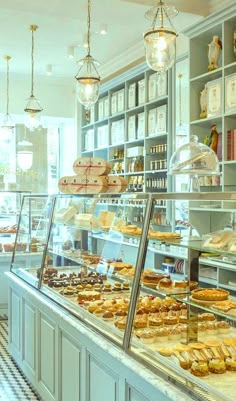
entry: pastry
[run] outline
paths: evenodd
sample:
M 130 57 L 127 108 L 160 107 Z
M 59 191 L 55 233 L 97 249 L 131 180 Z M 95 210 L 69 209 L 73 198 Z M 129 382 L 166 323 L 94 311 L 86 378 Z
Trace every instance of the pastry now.
M 199 314 L 198 317 L 198 321 L 202 322 L 201 321 L 207 322 L 205 321 L 215 321 L 215 315 L 212 313 L 201 313 L 203 314 Z
M 229 292 L 223 289 L 215 288 L 209 288 L 205 289 L 196 289 L 192 291 L 192 298 L 195 299 L 205 301 L 220 301 L 227 300 L 229 295 Z
M 160 348 L 158 351 L 160 355 L 167 357 L 171 356 L 172 355 L 174 351 L 172 349 L 168 348 Z
M 203 377 L 208 375 L 209 374 L 208 365 L 206 362 L 202 362 L 194 361 L 191 366 L 191 370 L 190 370 L 192 374 L 199 377 Z
M 102 318 L 104 320 L 108 321 L 112 321 L 114 318 L 114 316 L 112 312 L 111 311 L 107 311 L 103 313 Z
M 105 283 L 104 288 L 103 286 L 103 290 L 104 294 L 106 292 L 111 292 L 112 291 L 112 287 L 110 283 Z
M 174 284 L 174 289 L 186 289 L 188 286 L 188 282 L 186 281 L 175 281 Z
M 166 341 L 168 341 L 169 331 L 167 328 L 159 328 L 155 329 L 156 333 L 156 337 L 157 341 L 161 342 Z
M 116 282 L 112 288 L 113 291 L 116 292 L 121 292 L 121 283 L 120 282 Z
M 127 312 L 124 310 L 120 309 L 116 311 L 115 316 L 118 317 L 122 317 L 127 316 Z
M 231 357 L 227 357 L 225 361 L 226 369 L 230 371 L 236 371 L 236 359 L 235 359 Z
M 125 330 L 126 324 L 126 316 L 125 318 L 119 319 L 116 320 L 115 323 L 114 323 L 117 328 L 121 330 Z
M 181 330 L 177 327 L 173 328 L 170 328 L 169 330 L 169 334 L 168 338 L 171 340 L 179 340 L 181 337 Z
M 149 316 L 148 320 L 149 326 L 150 327 L 158 327 L 163 325 L 163 320 L 159 318 L 154 318 L 156 317 Z
M 191 365 L 190 360 L 188 360 L 182 356 L 180 352 L 176 351 L 174 351 L 174 356 L 178 359 L 179 363 L 182 368 L 187 370 L 188 369 L 189 369 Z
M 154 343 L 155 339 L 155 334 L 156 334 L 154 330 L 150 329 L 145 329 L 143 330 L 137 330 L 135 334 L 136 334 L 137 337 L 145 343 L 149 344 Z
M 176 316 L 167 316 L 163 318 L 163 321 L 164 325 L 170 326 L 169 325 L 173 326 L 171 325 L 176 325 L 178 322 L 178 320 Z
M 209 365 L 209 370 L 211 373 L 222 374 L 226 372 L 226 365 L 224 360 L 218 359 L 211 359 L 209 362 L 208 367 Z
M 99 292 L 95 291 L 82 291 L 78 293 L 78 301 L 85 301 L 83 300 L 89 301 L 96 300 L 100 299 L 101 295 Z
M 220 321 L 216 323 L 217 328 L 219 333 L 228 333 L 230 329 L 230 324 L 226 321 Z
M 125 281 L 127 282 L 123 282 L 122 289 L 124 291 L 129 291 L 130 289 L 130 287 L 129 282 Z
M 164 278 L 160 280 L 158 286 L 158 288 L 163 290 L 170 289 L 172 286 L 172 280 L 169 278 Z

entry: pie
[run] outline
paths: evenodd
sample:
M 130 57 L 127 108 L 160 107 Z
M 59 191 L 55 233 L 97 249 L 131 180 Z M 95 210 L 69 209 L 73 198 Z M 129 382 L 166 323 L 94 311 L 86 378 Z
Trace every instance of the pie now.
M 229 296 L 229 292 L 223 289 L 215 288 L 208 288 L 204 289 L 196 289 L 192 291 L 192 298 L 195 299 L 203 301 L 222 301 L 227 300 Z

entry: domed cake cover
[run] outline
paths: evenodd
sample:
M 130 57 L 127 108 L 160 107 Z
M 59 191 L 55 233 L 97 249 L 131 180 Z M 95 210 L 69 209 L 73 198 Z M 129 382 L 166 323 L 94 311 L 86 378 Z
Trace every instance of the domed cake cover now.
M 176 150 L 173 154 L 170 160 L 169 169 L 169 174 L 174 175 L 186 174 L 187 175 L 196 175 L 200 176 L 205 175 L 219 175 L 219 161 L 217 156 L 215 152 L 205 144 L 198 142 L 198 138 L 195 134 L 190 137 L 190 142 L 183 145 Z

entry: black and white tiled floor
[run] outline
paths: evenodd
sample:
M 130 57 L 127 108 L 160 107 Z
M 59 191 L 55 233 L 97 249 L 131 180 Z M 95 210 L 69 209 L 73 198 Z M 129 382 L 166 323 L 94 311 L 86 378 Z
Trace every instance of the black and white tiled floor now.
M 2 320 L 0 323 L 0 401 L 42 401 L 42 399 L 38 397 L 25 377 L 19 369 L 14 361 L 11 357 L 7 350 L 8 332 L 8 326 L 7 321 Z

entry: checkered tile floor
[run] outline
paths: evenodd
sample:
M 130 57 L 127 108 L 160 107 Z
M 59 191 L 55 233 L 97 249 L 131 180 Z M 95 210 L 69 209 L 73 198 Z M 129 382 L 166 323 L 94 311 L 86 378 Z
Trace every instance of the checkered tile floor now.
M 30 385 L 25 377 L 21 372 L 14 361 L 11 357 L 7 350 L 8 332 L 8 328 L 7 321 L 0 321 L 0 401 L 44 401 L 37 396 L 35 392 Z

